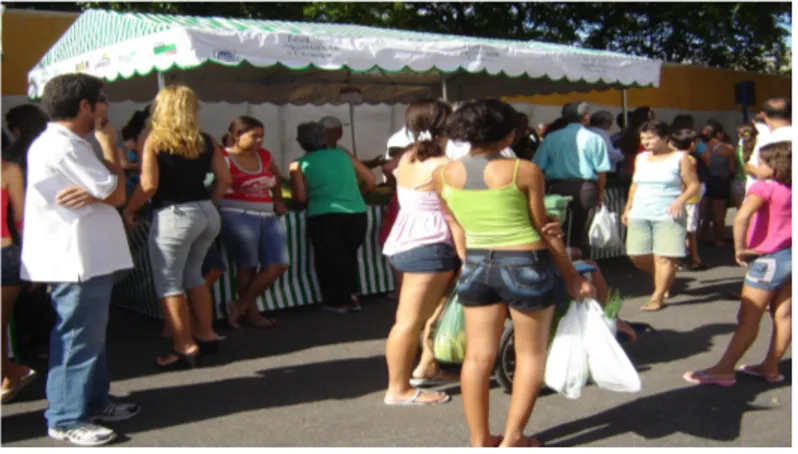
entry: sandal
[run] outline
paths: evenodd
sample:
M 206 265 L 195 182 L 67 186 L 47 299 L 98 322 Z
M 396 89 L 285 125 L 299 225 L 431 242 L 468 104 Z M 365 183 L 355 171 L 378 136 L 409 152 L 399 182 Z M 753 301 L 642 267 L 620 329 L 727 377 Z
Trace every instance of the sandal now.
M 752 365 L 743 365 L 737 370 L 746 375 L 750 376 L 764 379 L 768 383 L 774 384 L 783 382 L 785 379 L 785 375 L 779 374 L 776 376 L 767 376 L 761 372 L 757 371 Z
M 707 267 L 705 263 L 700 261 L 696 262 L 694 261 L 695 262 L 691 262 L 687 268 L 687 270 L 692 271 L 702 271 L 707 269 Z
M 260 317 L 257 322 L 253 322 L 252 320 L 248 319 L 242 319 L 243 323 L 250 326 L 258 328 L 271 328 L 277 325 L 277 319 L 269 319 L 264 317 Z
M 33 382 L 33 381 L 37 375 L 36 371 L 30 368 L 28 372 L 24 377 L 22 377 L 17 385 L 11 388 L 5 389 L 2 390 L 1 400 L 3 404 L 11 402 L 27 385 Z
M 416 389 L 415 393 L 410 399 L 403 401 L 388 401 L 387 398 L 384 401 L 385 405 L 392 406 L 423 406 L 441 404 L 449 402 L 452 398 L 448 394 L 444 394 L 440 399 L 433 401 L 419 401 L 418 399 L 422 393 L 427 394 L 435 394 L 421 389 Z
M 683 379 L 688 382 L 691 383 L 703 385 L 715 385 L 723 387 L 730 387 L 736 384 L 736 379 L 722 379 L 713 377 L 702 371 L 688 371 L 683 375 Z
M 199 355 L 205 355 L 212 356 L 218 354 L 219 349 L 220 339 L 218 338 L 212 341 L 205 341 L 195 338 L 194 341 L 198 345 L 199 349 Z
M 656 312 L 661 310 L 665 308 L 667 304 L 663 301 L 655 301 L 651 300 L 645 306 L 641 306 L 640 310 L 646 312 Z
M 159 363 L 160 357 L 156 358 L 155 364 L 157 368 L 166 371 L 173 371 L 189 369 L 193 369 L 197 367 L 197 358 L 199 355 L 199 350 L 191 354 L 184 354 L 173 349 L 167 356 L 171 355 L 178 358 L 167 364 Z

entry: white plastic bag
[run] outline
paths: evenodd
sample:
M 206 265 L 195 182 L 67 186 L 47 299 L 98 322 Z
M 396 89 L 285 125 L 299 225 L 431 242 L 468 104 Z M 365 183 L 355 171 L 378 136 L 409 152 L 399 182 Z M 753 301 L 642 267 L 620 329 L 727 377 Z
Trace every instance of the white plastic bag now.
M 595 214 L 588 232 L 589 241 L 589 245 L 593 248 L 599 249 L 620 247 L 622 244 L 619 231 L 618 216 L 616 213 L 610 212 L 605 203 Z
M 571 301 L 569 308 L 560 321 L 550 347 L 547 358 L 545 368 L 544 381 L 547 386 L 571 399 L 579 398 L 589 376 L 586 348 L 584 340 L 585 328 L 584 324 L 586 313 L 584 304 L 576 301 Z
M 584 338 L 588 366 L 590 375 L 593 381 L 601 388 L 617 392 L 625 392 L 634 393 L 640 391 L 641 387 L 640 379 L 636 370 L 608 326 L 602 308 L 596 300 L 589 299 L 579 304 L 586 316 Z

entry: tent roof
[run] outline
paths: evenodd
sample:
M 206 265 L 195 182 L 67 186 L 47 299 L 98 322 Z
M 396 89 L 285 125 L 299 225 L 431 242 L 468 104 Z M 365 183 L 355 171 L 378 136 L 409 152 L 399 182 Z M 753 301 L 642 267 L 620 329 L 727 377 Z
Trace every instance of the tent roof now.
M 485 93 L 499 92 L 503 95 L 582 91 L 600 88 L 631 86 L 658 86 L 661 62 L 614 53 L 529 41 L 515 41 L 425 33 L 362 26 L 183 16 L 89 10 L 84 12 L 29 73 L 29 96 L 38 97 L 46 80 L 60 74 L 84 70 L 113 82 L 148 75 L 156 71 L 167 73 L 169 81 L 198 82 L 208 86 L 201 97 L 208 100 L 314 103 L 335 102 L 339 91 L 330 87 L 357 86 L 369 102 L 392 102 L 431 91 L 440 94 L 441 78 L 450 77 L 450 95 L 481 98 Z M 118 93 L 129 99 L 137 96 L 131 89 L 139 82 Z M 225 93 L 210 79 L 219 79 L 227 88 Z M 147 96 L 151 96 L 156 87 L 149 85 Z

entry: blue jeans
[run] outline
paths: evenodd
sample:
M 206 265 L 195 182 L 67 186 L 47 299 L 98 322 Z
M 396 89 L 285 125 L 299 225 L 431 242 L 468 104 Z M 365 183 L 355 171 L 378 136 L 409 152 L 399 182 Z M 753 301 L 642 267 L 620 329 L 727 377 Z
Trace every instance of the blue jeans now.
M 461 265 L 454 246 L 444 243 L 437 243 L 417 247 L 401 252 L 395 254 L 389 257 L 390 264 L 398 271 L 404 273 L 417 273 L 421 274 L 440 273 L 457 270 Z
M 220 231 L 220 220 L 218 212 L 210 200 L 183 203 L 160 209 L 154 212 L 148 239 L 148 245 L 153 276 L 153 283 L 157 297 L 161 299 L 172 296 L 183 295 L 186 289 L 192 289 L 206 284 L 202 272 L 202 265 L 210 247 Z
M 777 291 L 791 280 L 792 256 L 791 251 L 791 247 L 773 253 L 760 256 L 750 263 L 744 281 L 744 285 L 758 289 L 772 291 Z
M 106 355 L 106 334 L 113 283 L 113 274 L 108 274 L 77 283 L 52 283 L 51 301 L 57 315 L 57 322 L 50 335 L 49 372 L 46 387 L 46 396 L 50 407 L 44 412 L 49 428 L 65 429 L 89 422 L 90 418 L 103 410 L 109 402 L 110 385 Z

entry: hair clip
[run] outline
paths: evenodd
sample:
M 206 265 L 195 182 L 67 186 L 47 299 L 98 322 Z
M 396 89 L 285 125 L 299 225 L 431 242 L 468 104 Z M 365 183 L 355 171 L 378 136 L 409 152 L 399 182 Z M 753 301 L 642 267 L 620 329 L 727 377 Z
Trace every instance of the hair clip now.
M 433 138 L 432 134 L 429 130 L 425 130 L 420 132 L 416 140 L 419 142 L 432 142 Z

